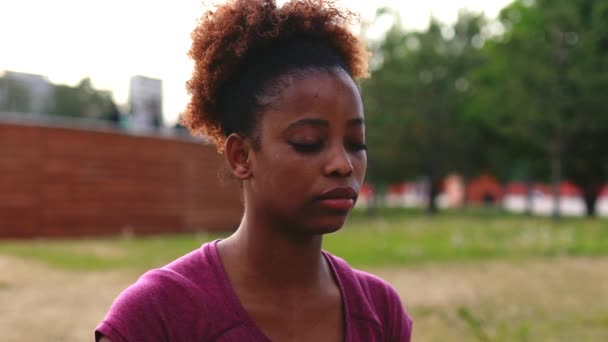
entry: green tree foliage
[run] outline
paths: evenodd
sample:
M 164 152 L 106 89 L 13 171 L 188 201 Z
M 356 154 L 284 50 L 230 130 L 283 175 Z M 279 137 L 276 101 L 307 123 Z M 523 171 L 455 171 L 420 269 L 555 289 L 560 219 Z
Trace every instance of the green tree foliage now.
M 93 88 L 90 78 L 85 78 L 75 87 L 71 87 L 63 85 L 56 85 L 54 93 L 54 107 L 51 112 L 53 114 L 74 117 L 84 117 L 102 119 L 110 119 L 115 113 L 116 107 L 112 99 L 111 93 L 97 90 Z
M 606 163 L 606 153 L 601 151 L 603 144 L 599 137 L 605 135 L 608 124 L 608 113 L 602 100 L 608 90 L 607 52 L 603 42 L 607 39 L 608 13 L 605 1 L 592 1 L 544 0 L 530 1 L 518 0 L 501 12 L 500 21 L 506 30 L 504 34 L 492 40 L 485 49 L 487 63 L 473 71 L 475 87 L 478 91 L 476 100 L 469 102 L 468 113 L 473 115 L 499 135 L 511 143 L 512 147 L 520 152 L 520 158 L 531 160 L 531 164 L 545 163 L 545 168 L 536 165 L 535 169 L 550 173 L 557 201 L 557 186 L 565 175 L 584 188 L 591 213 L 594 199 L 601 183 L 606 180 L 606 172 L 600 166 Z M 557 205 L 555 215 L 560 215 Z
M 608 92 L 608 2 L 597 0 L 516 0 L 502 11 L 497 22 L 491 22 L 478 15 L 462 12 L 454 25 L 443 25 L 433 20 L 424 32 L 411 32 L 403 29 L 397 16 L 392 27 L 381 41 L 371 45 L 374 55 L 371 79 L 362 84 L 369 130 L 370 160 L 369 179 L 378 185 L 424 176 L 432 183 L 429 209 L 433 209 L 437 183 L 447 172 L 458 171 L 468 178 L 482 172 L 491 172 L 503 180 L 552 180 L 557 195 L 557 186 L 562 179 L 569 178 L 584 189 L 589 211 L 593 213 L 593 203 L 601 184 L 608 179 L 608 155 L 604 141 L 608 133 L 608 106 L 604 103 Z M 392 15 L 389 10 L 382 10 L 380 16 Z
M 389 183 L 415 177 L 424 177 L 429 183 L 430 194 L 428 207 L 430 212 L 436 211 L 435 199 L 438 192 L 440 181 L 447 172 L 461 170 L 467 173 L 474 168 L 484 168 L 484 154 L 472 152 L 482 147 L 480 141 L 486 133 L 482 128 L 473 126 L 466 117 L 459 115 L 458 110 L 465 102 L 471 87 L 466 75 L 480 62 L 481 54 L 479 49 L 482 45 L 482 30 L 485 20 L 482 16 L 463 12 L 453 27 L 443 25 L 433 20 L 425 32 L 408 32 L 403 29 L 397 15 L 394 24 L 385 37 L 373 50 L 378 65 L 372 70 L 371 78 L 362 84 L 368 125 L 373 128 L 368 134 L 370 166 L 369 179 L 376 183 Z
M 23 113 L 49 114 L 73 117 L 83 117 L 118 121 L 118 111 L 110 91 L 101 91 L 94 88 L 89 78 L 82 79 L 76 87 L 64 85 L 53 85 L 48 82 L 49 92 L 41 95 L 36 93 L 27 82 L 23 82 L 16 77 L 0 77 L 0 111 Z

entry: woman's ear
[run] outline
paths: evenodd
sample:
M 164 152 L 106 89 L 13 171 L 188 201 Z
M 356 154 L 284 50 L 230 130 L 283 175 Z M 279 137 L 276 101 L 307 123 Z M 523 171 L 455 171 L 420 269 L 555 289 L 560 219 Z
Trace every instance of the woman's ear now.
M 252 175 L 249 162 L 250 154 L 252 147 L 248 140 L 244 137 L 236 133 L 232 133 L 226 138 L 224 145 L 224 154 L 226 162 L 230 171 L 237 179 L 242 181 L 251 178 Z

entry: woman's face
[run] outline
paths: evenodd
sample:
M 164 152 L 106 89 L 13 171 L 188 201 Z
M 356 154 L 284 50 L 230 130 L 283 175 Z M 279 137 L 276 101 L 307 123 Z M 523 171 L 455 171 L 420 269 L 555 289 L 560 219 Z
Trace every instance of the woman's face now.
M 248 183 L 248 199 L 255 201 L 254 210 L 261 210 L 267 217 L 293 233 L 318 234 L 333 232 L 341 227 L 355 202 L 365 175 L 367 161 L 363 107 L 357 86 L 345 72 L 324 72 L 318 71 L 299 78 L 294 77 L 270 109 L 262 113 L 258 128 L 260 146 L 250 154 L 251 177 Z

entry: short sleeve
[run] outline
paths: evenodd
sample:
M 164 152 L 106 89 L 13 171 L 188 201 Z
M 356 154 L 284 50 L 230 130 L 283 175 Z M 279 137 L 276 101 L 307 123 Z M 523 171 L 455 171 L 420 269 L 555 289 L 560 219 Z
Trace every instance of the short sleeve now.
M 406 311 L 397 293 L 391 286 L 388 287 L 389 307 L 390 341 L 397 341 L 410 342 L 412 333 L 413 321 Z
M 135 283 L 125 290 L 117 297 L 103 321 L 101 322 L 95 331 L 95 340 L 98 342 L 102 335 L 107 337 L 113 342 L 140 341 L 167 341 L 168 339 L 166 328 L 167 319 L 163 313 L 164 302 L 167 296 L 160 283 L 157 275 L 153 273 L 148 273 Z

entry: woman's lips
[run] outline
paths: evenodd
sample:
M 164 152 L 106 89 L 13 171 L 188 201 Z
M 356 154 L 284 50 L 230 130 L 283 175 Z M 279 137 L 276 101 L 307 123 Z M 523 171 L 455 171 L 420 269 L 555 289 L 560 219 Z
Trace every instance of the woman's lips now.
M 354 204 L 354 199 L 350 198 L 327 198 L 325 199 L 320 199 L 319 202 L 320 206 L 329 209 L 343 211 L 347 211 L 353 208 Z
M 319 205 L 327 209 L 342 211 L 347 211 L 353 208 L 357 194 L 357 192 L 354 188 L 350 187 L 336 187 L 324 192 L 323 194 L 318 197 Z

